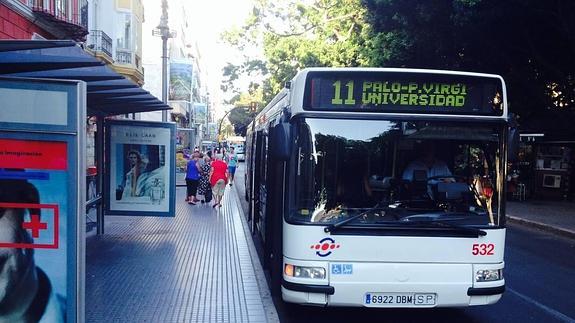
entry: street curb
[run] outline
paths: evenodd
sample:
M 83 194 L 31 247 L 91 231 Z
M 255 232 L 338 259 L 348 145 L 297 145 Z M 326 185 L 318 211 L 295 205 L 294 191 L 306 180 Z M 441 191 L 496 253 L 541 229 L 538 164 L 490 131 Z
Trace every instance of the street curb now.
M 250 254 L 253 266 L 258 282 L 260 293 L 266 314 L 267 322 L 278 323 L 280 322 L 278 313 L 272 298 L 262 266 L 255 247 L 251 233 L 248 226 L 244 212 L 241 206 L 240 197 L 237 187 L 237 185 L 233 185 L 232 187 L 236 201 L 240 214 L 241 221 L 248 245 L 248 249 Z
M 526 226 L 537 228 L 541 230 L 557 234 L 568 238 L 575 239 L 575 231 L 554 226 L 544 223 L 536 221 L 526 219 L 514 216 L 507 215 L 506 217 L 509 222 L 515 223 Z

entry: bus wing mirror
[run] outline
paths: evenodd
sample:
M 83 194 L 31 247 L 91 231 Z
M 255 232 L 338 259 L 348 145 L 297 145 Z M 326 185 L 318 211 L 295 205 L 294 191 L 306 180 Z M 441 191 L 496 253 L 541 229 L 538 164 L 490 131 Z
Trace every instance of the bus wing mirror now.
M 518 160 L 520 141 L 519 129 L 515 127 L 511 127 L 509 130 L 508 143 L 508 162 L 515 162 Z
M 288 160 L 291 154 L 291 142 L 290 123 L 279 123 L 273 127 L 273 145 L 272 149 L 273 155 L 276 159 L 283 161 Z

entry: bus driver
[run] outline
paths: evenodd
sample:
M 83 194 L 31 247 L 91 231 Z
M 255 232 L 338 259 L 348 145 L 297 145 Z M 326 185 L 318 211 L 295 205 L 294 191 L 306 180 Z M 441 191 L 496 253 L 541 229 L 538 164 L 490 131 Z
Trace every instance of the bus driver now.
M 429 142 L 423 144 L 420 148 L 422 157 L 413 161 L 405 168 L 402 178 L 407 181 L 411 182 L 418 181 L 427 181 L 428 178 L 441 176 L 442 177 L 449 177 L 453 175 L 444 161 L 440 160 L 435 157 L 435 148 L 433 143 Z
M 435 157 L 435 142 L 425 142 L 420 146 L 418 150 L 421 151 L 421 157 L 411 162 L 404 170 L 402 178 L 409 183 L 408 186 L 408 192 L 411 197 L 430 198 L 434 200 L 433 188 L 429 185 L 435 185 L 440 182 L 449 183 L 455 182 L 454 178 L 451 178 L 452 174 L 449 168 L 445 162 Z M 428 179 L 435 177 L 435 179 L 430 180 Z

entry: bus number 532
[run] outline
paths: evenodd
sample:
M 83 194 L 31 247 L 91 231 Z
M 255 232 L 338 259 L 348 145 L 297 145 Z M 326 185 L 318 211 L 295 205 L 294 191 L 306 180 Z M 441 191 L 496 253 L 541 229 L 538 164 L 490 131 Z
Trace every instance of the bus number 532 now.
M 494 244 L 489 243 L 491 244 L 473 244 L 472 249 L 472 255 L 493 255 L 494 253 Z

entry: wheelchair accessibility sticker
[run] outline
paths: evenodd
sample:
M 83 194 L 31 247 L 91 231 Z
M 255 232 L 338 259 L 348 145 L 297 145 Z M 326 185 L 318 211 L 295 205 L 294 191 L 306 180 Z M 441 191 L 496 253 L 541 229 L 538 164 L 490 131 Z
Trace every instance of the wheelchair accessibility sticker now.
M 332 269 L 331 272 L 333 275 L 349 275 L 353 274 L 353 265 L 351 264 L 332 264 L 331 269 Z

